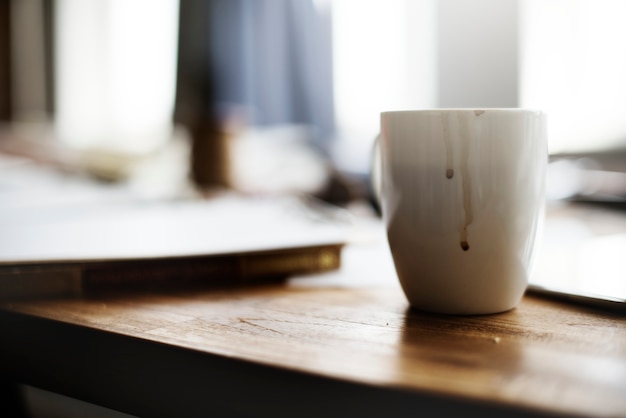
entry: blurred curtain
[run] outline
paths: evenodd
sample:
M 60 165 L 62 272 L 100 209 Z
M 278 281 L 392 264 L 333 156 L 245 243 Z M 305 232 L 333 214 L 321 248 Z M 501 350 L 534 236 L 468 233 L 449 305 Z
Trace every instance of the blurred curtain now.
M 334 120 L 332 70 L 331 23 L 330 9 L 317 7 L 313 0 L 211 0 L 205 3 L 194 0 L 181 0 L 181 33 L 179 57 L 179 91 L 177 103 L 177 115 L 192 102 L 204 106 L 203 112 L 243 111 L 250 124 L 258 126 L 280 124 L 303 124 L 312 126 L 317 143 L 323 147 L 334 131 Z M 191 101 L 184 96 L 194 97 Z

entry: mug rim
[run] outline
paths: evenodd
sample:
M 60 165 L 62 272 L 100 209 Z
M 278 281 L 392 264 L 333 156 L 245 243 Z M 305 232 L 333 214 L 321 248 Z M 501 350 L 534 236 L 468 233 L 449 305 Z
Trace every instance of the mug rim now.
M 475 108 L 433 108 L 411 109 L 405 109 L 384 111 L 380 112 L 381 115 L 414 113 L 418 114 L 433 113 L 443 113 L 441 112 L 449 113 L 480 112 L 512 113 L 523 113 L 543 115 L 544 111 L 532 108 L 498 108 L 479 107 Z

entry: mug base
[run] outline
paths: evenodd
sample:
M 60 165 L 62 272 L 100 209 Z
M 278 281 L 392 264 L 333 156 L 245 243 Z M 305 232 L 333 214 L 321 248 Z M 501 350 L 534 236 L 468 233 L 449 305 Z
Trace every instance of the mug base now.
M 473 309 L 469 310 L 465 309 L 442 309 L 409 304 L 409 310 L 416 313 L 422 313 L 443 315 L 452 316 L 478 316 L 495 315 L 505 313 L 513 310 L 518 306 L 516 305 L 511 307 L 500 309 Z

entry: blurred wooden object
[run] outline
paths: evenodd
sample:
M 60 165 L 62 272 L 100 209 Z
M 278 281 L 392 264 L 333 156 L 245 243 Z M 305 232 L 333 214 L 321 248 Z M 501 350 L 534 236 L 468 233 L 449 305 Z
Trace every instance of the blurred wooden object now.
M 0 1 L 0 121 L 9 121 L 12 117 L 12 104 L 11 65 L 11 1 Z
M 207 29 L 210 19 L 210 1 L 188 0 L 180 3 L 176 99 L 174 117 L 175 122 L 186 126 L 191 136 L 191 149 L 190 176 L 195 185 L 202 190 L 229 187 L 229 157 L 227 137 L 223 129 L 215 108 L 215 91 L 213 83 L 210 56 L 210 41 Z
M 0 121 L 13 121 L 46 123 L 54 113 L 54 54 L 55 50 L 54 41 L 55 37 L 54 24 L 54 0 L 7 1 L 0 3 Z
M 403 416 L 408 412 L 425 416 L 626 416 L 626 319 L 526 296 L 517 309 L 502 314 L 470 317 L 443 316 L 410 311 L 399 288 L 330 288 L 274 285 L 218 291 L 136 295 L 2 304 L 1 311 L 0 372 L 18 381 L 140 416 L 209 416 L 212 412 L 229 416 Z
M 230 186 L 230 154 L 227 134 L 221 128 L 218 121 L 208 118 L 205 120 L 199 120 L 190 126 L 191 140 L 191 159 L 190 164 L 191 178 L 195 185 L 202 189 L 226 188 Z

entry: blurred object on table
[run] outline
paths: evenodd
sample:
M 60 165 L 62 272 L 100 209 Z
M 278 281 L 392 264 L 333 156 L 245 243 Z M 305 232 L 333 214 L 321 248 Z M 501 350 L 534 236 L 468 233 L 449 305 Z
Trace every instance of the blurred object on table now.
M 142 162 L 135 166 L 132 176 L 124 181 L 103 182 L 76 170 L 60 170 L 58 164 L 43 164 L 29 158 L 0 154 L 0 296 L 47 296 L 60 293 L 80 294 L 85 288 L 140 289 L 156 286 L 223 285 L 268 279 L 283 278 L 289 274 L 331 270 L 339 267 L 341 248 L 348 238 L 353 221 L 347 212 L 307 197 L 285 196 L 246 196 L 227 191 L 204 199 L 192 189 L 185 188 L 186 172 L 171 173 L 187 155 L 179 152 L 178 161 L 170 161 L 177 152 L 167 152 L 160 161 Z
M 535 269 L 529 285 L 558 291 L 566 295 L 580 295 L 586 297 L 611 300 L 626 299 L 626 223 L 626 214 L 619 210 L 586 202 L 563 202 L 548 205 L 546 222 Z M 626 308 L 622 303 L 620 310 L 624 312 Z
M 232 157 L 231 170 L 231 186 L 240 192 L 255 194 L 280 194 L 301 193 L 314 194 L 324 187 L 328 176 L 328 161 L 310 146 L 312 135 L 310 127 L 294 125 L 279 125 L 268 127 L 247 128 L 232 134 L 231 138 L 230 147 Z
M 340 267 L 341 250 L 351 229 L 351 218 L 341 210 L 304 199 L 292 198 L 249 198 L 230 194 L 208 200 L 120 204 L 57 211 L 55 216 L 41 217 L 51 211 L 5 212 L 0 224 L 4 233 L 0 243 L 0 298 L 47 297 L 65 295 L 79 296 L 85 292 L 115 291 L 119 290 L 178 289 L 191 286 L 221 286 L 250 284 L 281 280 L 293 274 L 309 274 L 334 270 Z
M 613 149 L 609 150 L 593 152 L 562 154 L 552 155 L 548 170 L 547 197 L 550 201 L 566 200 L 575 201 L 585 201 L 609 204 L 626 209 L 626 149 Z
M 191 186 L 187 177 L 189 156 L 188 146 L 183 131 L 175 135 L 167 145 L 146 155 L 130 155 L 126 153 L 116 153 L 109 150 L 86 149 L 82 150 L 68 147 L 50 136 L 39 136 L 13 129 L 0 129 L 0 206 L 4 207 L 8 204 L 19 205 L 26 201 L 45 207 L 51 202 L 61 202 L 67 200 L 68 204 L 76 200 L 83 201 L 82 193 L 97 202 L 106 197 L 113 191 L 128 200 L 145 200 L 189 198 L 196 195 Z

